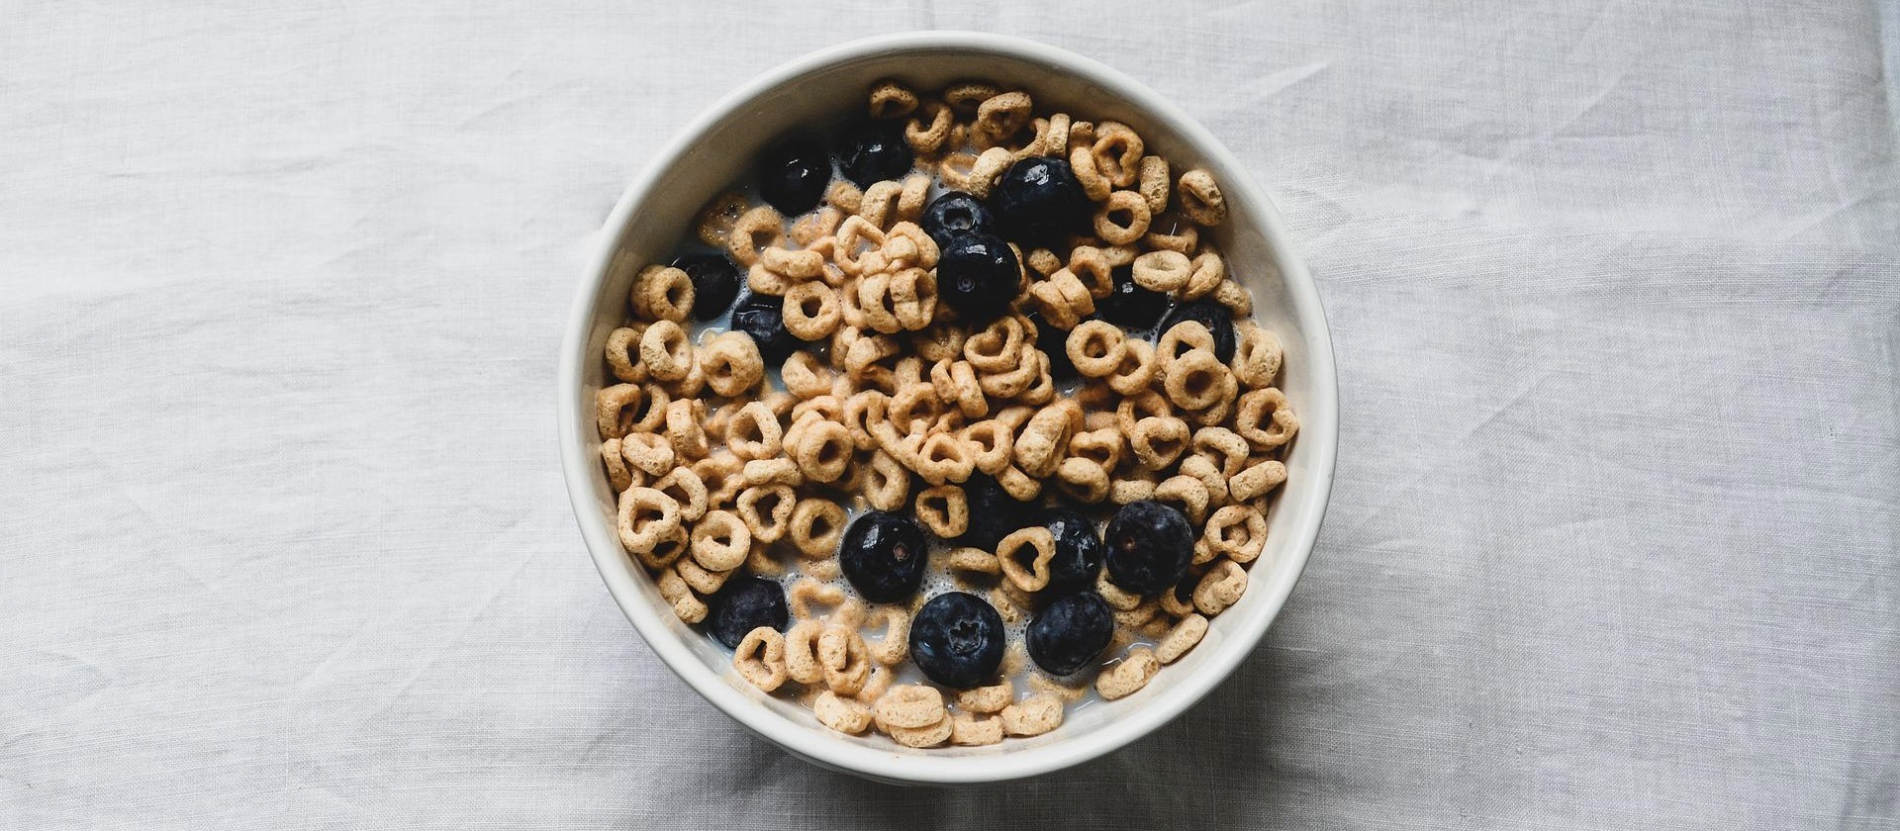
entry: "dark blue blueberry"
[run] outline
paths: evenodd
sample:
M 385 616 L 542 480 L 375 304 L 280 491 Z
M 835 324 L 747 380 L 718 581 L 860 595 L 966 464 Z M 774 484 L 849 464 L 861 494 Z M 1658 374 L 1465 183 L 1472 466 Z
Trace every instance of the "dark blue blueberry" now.
M 1168 295 L 1141 287 L 1132 280 L 1132 267 L 1124 265 L 1112 270 L 1113 286 L 1109 296 L 1095 300 L 1097 313 L 1102 319 L 1128 329 L 1143 330 L 1152 328 L 1166 311 L 1169 303 Z
M 1107 570 L 1111 581 L 1122 589 L 1139 594 L 1153 594 L 1175 586 L 1186 572 L 1192 558 L 1195 534 L 1185 515 L 1175 507 L 1151 500 L 1142 500 L 1123 506 L 1109 522 L 1104 537 Z
M 1070 675 L 1094 663 L 1113 638 L 1115 623 L 1112 610 L 1099 594 L 1089 591 L 1067 595 L 1049 604 L 1036 614 L 1025 630 L 1025 643 L 1031 659 L 1045 671 L 1058 676 Z
M 830 156 L 814 142 L 806 139 L 791 139 L 770 147 L 760 159 L 758 170 L 761 197 L 785 216 L 794 216 L 810 210 L 820 202 L 832 178 L 832 165 Z
M 942 248 L 947 247 L 955 238 L 970 233 L 996 234 L 995 221 L 989 210 L 976 197 L 961 191 L 949 191 L 938 197 L 927 206 L 920 220 L 920 227 Z
M 1058 594 L 1092 587 L 1102 566 L 1103 558 L 1103 544 L 1094 521 L 1080 511 L 1068 508 L 1057 508 L 1045 514 L 1042 524 L 1052 532 L 1057 552 L 1049 564 L 1051 576 L 1047 591 Z
M 709 599 L 709 610 L 706 620 L 708 629 L 715 639 L 729 648 L 737 648 L 749 632 L 763 625 L 779 631 L 786 630 L 789 619 L 788 610 L 782 587 L 777 583 L 753 576 L 740 576 L 728 580 L 722 588 Z
M 953 688 L 968 688 L 983 685 L 993 678 L 999 667 L 1005 650 L 1004 624 L 999 614 L 991 604 L 971 594 L 951 591 L 931 599 L 918 612 L 909 630 L 909 644 L 912 660 L 931 681 Z
M 1204 299 L 1180 304 L 1168 312 L 1161 322 L 1156 333 L 1157 340 L 1177 323 L 1190 320 L 1198 322 L 1208 329 L 1214 340 L 1216 357 L 1224 363 L 1231 361 L 1236 349 L 1236 333 L 1231 312 L 1225 307 L 1211 300 Z
M 913 595 L 921 584 L 927 561 L 927 553 L 923 532 L 914 519 L 906 515 L 881 511 L 869 511 L 856 519 L 846 531 L 838 553 L 843 574 L 865 599 L 877 603 L 899 602 Z
M 1048 356 L 1051 378 L 1059 382 L 1077 379 L 1078 374 L 1074 365 L 1066 350 L 1066 342 L 1069 332 L 1058 328 L 1047 322 L 1038 311 L 1033 311 L 1025 315 L 1037 329 L 1037 347 Z
M 956 540 L 958 544 L 993 551 L 1004 536 L 1036 523 L 1035 506 L 1017 500 L 1001 487 L 994 478 L 982 473 L 973 473 L 964 485 L 969 516 L 966 532 Z
M 726 255 L 715 253 L 684 254 L 672 261 L 671 265 L 686 272 L 693 286 L 695 297 L 692 312 L 694 318 L 701 321 L 709 321 L 725 313 L 737 297 L 742 280 L 738 267 Z
M 971 327 L 979 327 L 1007 311 L 1019 292 L 1022 272 L 1014 251 L 1001 238 L 988 234 L 972 232 L 958 237 L 942 249 L 937 266 L 937 286 L 939 298 L 951 306 Z
M 839 146 L 839 159 L 842 175 L 863 189 L 878 181 L 899 179 L 911 170 L 913 163 L 913 154 L 903 135 L 903 123 L 896 121 L 865 121 L 847 129 L 841 138 Z
M 803 343 L 786 330 L 783 323 L 782 308 L 783 301 L 780 297 L 757 293 L 748 293 L 739 302 L 732 312 L 731 329 L 750 335 L 767 366 L 779 365 Z
M 1063 241 L 1068 235 L 1081 232 L 1086 228 L 1091 212 L 1090 202 L 1065 160 L 1033 156 L 1017 162 L 1003 174 L 996 187 L 989 204 L 1005 236 L 1027 247 L 1050 245 Z

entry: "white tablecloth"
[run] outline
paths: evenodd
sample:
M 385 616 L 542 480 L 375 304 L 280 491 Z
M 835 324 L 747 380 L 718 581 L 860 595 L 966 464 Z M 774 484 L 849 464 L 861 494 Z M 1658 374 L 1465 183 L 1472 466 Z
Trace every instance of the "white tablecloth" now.
M 1877 3 L 1605 2 L 1166 4 L 788 4 L 777 10 L 704 4 L 660 15 L 628 3 L 325 3 L 302 9 L 25 1 L 0 12 L 0 785 L 0 828 L 1313 828 L 1900 828 L 1900 193 L 1895 139 L 1896 7 Z M 1107 61 L 1177 99 L 1235 150 L 1280 202 L 1328 303 L 1340 365 L 1344 426 L 1334 507 L 1304 580 L 1257 656 L 1204 704 L 1152 737 L 1105 760 L 1025 785 L 959 790 L 889 788 L 817 770 L 754 738 L 695 697 L 654 659 L 611 601 L 584 552 L 559 479 L 553 412 L 555 349 L 579 271 L 609 207 L 656 147 L 715 97 L 776 62 L 855 36 L 922 27 L 981 28 L 1035 37 Z

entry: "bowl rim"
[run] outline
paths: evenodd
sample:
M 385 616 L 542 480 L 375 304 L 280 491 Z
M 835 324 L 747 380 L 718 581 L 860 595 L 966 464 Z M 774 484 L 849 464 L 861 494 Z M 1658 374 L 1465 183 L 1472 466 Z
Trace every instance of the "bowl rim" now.
M 568 496 L 593 561 L 615 600 L 648 645 L 671 670 L 709 702 L 748 729 L 799 756 L 819 764 L 874 779 L 931 784 L 961 784 L 1001 781 L 1042 775 L 1105 755 L 1142 737 L 1186 712 L 1229 676 L 1253 652 L 1303 574 L 1330 501 L 1338 442 L 1337 379 L 1329 327 L 1313 279 L 1292 245 L 1274 203 L 1235 156 L 1201 124 L 1163 96 L 1125 74 L 1093 59 L 1026 38 L 972 31 L 919 31 L 875 36 L 823 48 L 771 68 L 728 92 L 674 134 L 625 190 L 604 223 L 601 237 L 578 284 L 561 347 L 556 388 L 560 450 Z M 1231 633 L 1217 654 L 1169 693 L 1086 733 L 1018 751 L 976 756 L 909 754 L 822 737 L 751 700 L 696 658 L 640 593 L 620 561 L 624 556 L 611 526 L 600 517 L 592 480 L 598 454 L 578 419 L 587 338 L 598 312 L 598 297 L 634 207 L 704 134 L 744 104 L 782 85 L 830 65 L 911 50 L 960 51 L 1003 56 L 1036 63 L 1100 84 L 1134 107 L 1168 122 L 1207 162 L 1224 169 L 1223 187 L 1244 192 L 1248 203 L 1259 207 L 1252 217 L 1268 243 L 1309 352 L 1305 369 L 1312 377 L 1312 397 L 1329 419 L 1303 424 L 1301 441 L 1318 445 L 1305 476 L 1310 512 L 1295 528 L 1283 556 L 1295 560 L 1292 578 L 1267 598 L 1264 622 L 1253 630 Z

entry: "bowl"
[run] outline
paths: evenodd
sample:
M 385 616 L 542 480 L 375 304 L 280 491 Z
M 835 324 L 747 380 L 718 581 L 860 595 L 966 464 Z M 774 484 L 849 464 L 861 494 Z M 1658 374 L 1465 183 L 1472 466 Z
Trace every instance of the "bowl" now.
M 753 732 L 816 764 L 876 780 L 905 783 L 958 784 L 1026 778 L 1075 765 L 1127 745 L 1188 710 L 1249 657 L 1301 574 L 1320 527 L 1331 487 L 1338 427 L 1336 381 L 1327 325 L 1314 283 L 1291 245 L 1273 205 L 1244 168 L 1207 130 L 1155 92 L 1101 63 L 1037 42 L 981 32 L 918 32 L 865 39 L 816 52 L 767 72 L 721 99 L 663 147 L 619 200 L 581 280 L 561 351 L 558 388 L 558 429 L 567 486 L 587 548 L 613 597 L 654 652 L 699 695 Z M 1122 120 L 1181 170 L 1200 165 L 1216 176 L 1229 206 L 1229 219 L 1211 235 L 1255 297 L 1255 318 L 1281 336 L 1286 352 L 1281 386 L 1303 423 L 1285 459 L 1289 477 L 1270 511 L 1267 549 L 1251 568 L 1249 588 L 1237 604 L 1214 619 L 1204 641 L 1131 697 L 1072 708 L 1063 726 L 1047 735 L 981 747 L 910 750 L 879 736 L 851 737 L 821 727 L 806 708 L 758 692 L 730 672 L 730 653 L 676 619 L 645 572 L 622 549 L 614 532 L 615 497 L 598 460 L 599 437 L 590 405 L 606 374 L 601 356 L 608 333 L 622 321 L 633 269 L 610 269 L 617 256 L 649 261 L 665 256 L 689 229 L 699 207 L 737 177 L 769 142 L 789 130 L 824 125 L 860 109 L 869 85 L 889 76 L 928 88 L 969 77 L 1029 91 L 1040 108 L 1051 105 L 1090 120 Z

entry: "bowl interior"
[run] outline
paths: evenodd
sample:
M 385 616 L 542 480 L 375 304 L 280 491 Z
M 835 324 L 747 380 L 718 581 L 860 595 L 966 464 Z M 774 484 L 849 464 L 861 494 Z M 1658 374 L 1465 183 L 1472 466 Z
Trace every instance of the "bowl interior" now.
M 916 781 L 978 781 L 1029 775 L 1080 761 L 1130 741 L 1181 712 L 1227 675 L 1257 641 L 1297 579 L 1314 538 L 1330 486 L 1336 425 L 1334 381 L 1329 341 L 1312 283 L 1285 243 L 1272 207 L 1258 188 L 1206 132 L 1153 93 L 1099 65 L 1038 44 L 991 36 L 938 33 L 847 45 L 780 69 L 728 98 L 686 133 L 627 194 L 610 222 L 606 245 L 583 286 L 564 360 L 562 431 L 569 483 L 585 537 L 615 597 L 661 657 L 694 687 L 750 728 L 815 761 L 880 778 Z M 615 498 L 595 455 L 599 440 L 590 405 L 605 376 L 601 354 L 608 333 L 622 322 L 634 269 L 610 267 L 622 257 L 642 264 L 664 257 L 689 230 L 698 207 L 737 178 L 768 143 L 790 131 L 830 126 L 859 111 L 871 83 L 892 76 L 919 88 L 935 88 L 957 79 L 982 78 L 1031 92 L 1039 110 L 1054 106 L 1081 120 L 1118 120 L 1131 126 L 1179 171 L 1202 165 L 1216 176 L 1230 205 L 1230 220 L 1210 236 L 1227 255 L 1231 269 L 1254 293 L 1256 320 L 1281 336 L 1287 352 L 1281 385 L 1303 423 L 1286 459 L 1289 478 L 1269 514 L 1269 541 L 1240 603 L 1213 620 L 1205 641 L 1131 698 L 1073 708 L 1063 726 L 1048 735 L 983 747 L 917 751 L 900 748 L 881 737 L 847 737 L 825 729 L 801 706 L 761 694 L 730 672 L 730 654 L 673 617 L 651 581 L 620 549 L 612 530 Z

